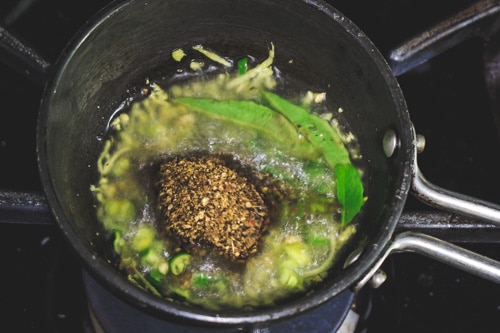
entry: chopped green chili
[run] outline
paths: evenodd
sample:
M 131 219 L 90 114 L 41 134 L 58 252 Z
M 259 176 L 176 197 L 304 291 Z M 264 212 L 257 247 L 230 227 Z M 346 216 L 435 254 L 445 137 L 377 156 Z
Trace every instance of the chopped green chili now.
M 180 253 L 176 255 L 171 259 L 170 260 L 170 270 L 173 275 L 178 275 L 184 272 L 191 260 L 191 255 L 187 253 Z
M 242 57 L 244 58 L 240 58 L 237 62 L 238 72 L 239 75 L 242 75 L 246 73 L 248 69 L 248 58 L 246 57 Z
M 140 252 L 144 251 L 145 250 L 150 246 L 153 241 L 155 237 L 156 233 L 154 229 L 146 225 L 141 225 L 134 236 L 133 240 L 132 241 L 132 247 L 135 251 Z

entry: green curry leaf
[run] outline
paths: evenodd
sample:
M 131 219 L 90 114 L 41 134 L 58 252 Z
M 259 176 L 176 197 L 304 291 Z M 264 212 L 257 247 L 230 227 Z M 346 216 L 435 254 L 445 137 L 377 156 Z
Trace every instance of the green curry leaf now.
M 334 171 L 336 176 L 338 201 L 342 206 L 341 220 L 343 225 L 349 223 L 360 210 L 364 202 L 363 195 L 363 186 L 360 175 L 357 169 L 351 164 L 348 151 L 344 145 L 339 134 L 327 121 L 312 114 L 308 110 L 296 105 L 274 93 L 266 91 L 262 91 L 260 95 L 264 103 L 283 115 L 292 122 L 315 147 L 322 153 L 323 157 L 327 163 Z
M 336 175 L 337 191 L 337 199 L 343 207 L 341 214 L 341 222 L 343 226 L 349 223 L 360 210 L 364 202 L 363 195 L 363 186 L 359 172 L 352 164 L 337 164 L 334 169 Z
M 261 93 L 261 98 L 263 105 L 252 101 L 242 100 L 225 100 L 221 101 L 205 98 L 180 97 L 175 99 L 176 103 L 183 105 L 194 111 L 211 116 L 215 116 L 225 120 L 251 129 L 275 141 L 293 148 L 295 155 L 304 158 L 314 158 L 319 153 L 331 169 L 335 172 L 338 202 L 342 205 L 341 221 L 343 225 L 349 223 L 360 210 L 363 203 L 363 186 L 359 172 L 350 162 L 349 154 L 343 143 L 339 133 L 325 120 L 316 116 L 300 106 L 296 105 L 274 93 L 266 91 Z
M 312 114 L 307 110 L 283 98 L 276 94 L 266 91 L 262 91 L 261 96 L 264 103 L 281 114 L 289 120 L 297 129 L 304 136 L 321 152 L 325 160 L 332 168 L 339 163 L 350 163 L 349 154 L 342 141 L 339 134 L 327 121 Z
M 261 135 L 272 140 L 278 144 L 280 144 L 293 147 L 298 156 L 305 158 L 311 158 L 315 156 L 316 150 L 310 143 L 300 138 L 295 127 L 286 117 L 265 106 L 252 101 L 242 100 L 222 100 L 222 101 L 206 98 L 202 98 L 181 97 L 175 99 L 176 103 L 187 106 L 190 110 L 210 116 L 217 117 L 224 120 L 252 130 Z

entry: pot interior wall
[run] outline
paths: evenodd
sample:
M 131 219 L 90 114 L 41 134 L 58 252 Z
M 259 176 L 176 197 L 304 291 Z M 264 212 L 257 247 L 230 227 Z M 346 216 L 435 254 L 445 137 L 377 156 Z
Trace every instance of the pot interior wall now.
M 168 67 L 167 62 L 173 49 L 199 44 L 230 57 L 238 57 L 248 54 L 265 59 L 271 42 L 276 48 L 275 66 L 283 73 L 307 83 L 312 91 L 326 91 L 335 112 L 339 106 L 345 111 L 340 115 L 358 137 L 363 157 L 361 163 L 365 170 L 364 178 L 368 200 L 360 220 L 360 230 L 349 250 L 369 245 L 370 249 L 359 265 L 369 266 L 394 227 L 405 199 L 408 185 L 404 181 L 412 150 L 408 116 L 398 87 L 375 48 L 348 20 L 321 3 L 313 5 L 301 1 L 279 0 L 230 1 L 210 0 L 168 0 L 170 1 L 128 2 L 114 8 L 111 14 L 89 24 L 68 48 L 58 63 L 58 70 L 48 89 L 42 108 L 40 125 L 42 176 L 51 204 L 60 223 L 68 236 L 105 260 L 112 258 L 112 246 L 95 217 L 94 200 L 88 188 L 96 179 L 95 164 L 103 143 L 101 139 L 109 119 L 118 105 L 144 83 L 146 78 L 156 79 L 176 69 Z M 387 159 L 383 153 L 382 139 L 386 129 L 393 129 L 401 136 L 400 149 L 394 158 Z M 342 274 L 333 274 L 326 287 L 342 286 Z M 351 267 L 351 276 L 360 275 Z

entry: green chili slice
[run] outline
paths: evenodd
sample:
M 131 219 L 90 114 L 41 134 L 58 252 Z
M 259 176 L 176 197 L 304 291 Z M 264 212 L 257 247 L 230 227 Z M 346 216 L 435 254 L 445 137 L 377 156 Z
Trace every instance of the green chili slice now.
M 180 253 L 176 255 L 170 260 L 170 270 L 172 274 L 177 276 L 178 275 L 184 272 L 191 260 L 191 255 L 187 253 Z

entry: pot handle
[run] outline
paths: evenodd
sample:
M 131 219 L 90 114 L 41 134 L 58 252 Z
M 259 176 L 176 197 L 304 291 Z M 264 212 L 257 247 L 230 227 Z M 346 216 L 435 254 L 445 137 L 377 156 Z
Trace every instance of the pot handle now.
M 422 63 L 467 39 L 473 36 L 482 36 L 486 38 L 491 35 L 500 14 L 500 2 L 496 0 L 482 0 L 474 3 L 463 10 L 412 38 L 390 52 L 389 57 L 389 62 L 393 71 L 396 76 L 403 74 Z M 500 225 L 500 206 L 481 200 L 447 190 L 433 184 L 426 179 L 420 170 L 415 156 L 413 167 L 413 177 L 411 190 L 413 195 L 430 206 L 486 221 Z M 416 147 L 423 147 L 424 140 L 417 136 Z
M 380 267 L 388 256 L 393 253 L 406 252 L 411 252 L 425 256 L 490 281 L 500 284 L 500 262 L 444 241 L 434 237 L 416 232 L 408 231 L 397 235 L 377 262 L 363 279 L 358 282 L 354 288 L 354 291 L 358 291 L 370 281 L 375 282 L 372 284 L 375 288 L 385 280 L 381 275 Z M 377 283 L 377 279 L 381 280 Z
M 435 185 L 426 179 L 418 167 L 417 158 L 417 152 L 415 152 L 413 167 L 413 174 L 411 188 L 411 192 L 416 198 L 432 207 L 474 218 L 500 225 L 500 206 L 492 203 L 475 198 L 451 191 L 445 189 Z M 416 146 L 423 148 L 424 144 L 422 136 L 417 136 L 417 141 Z

